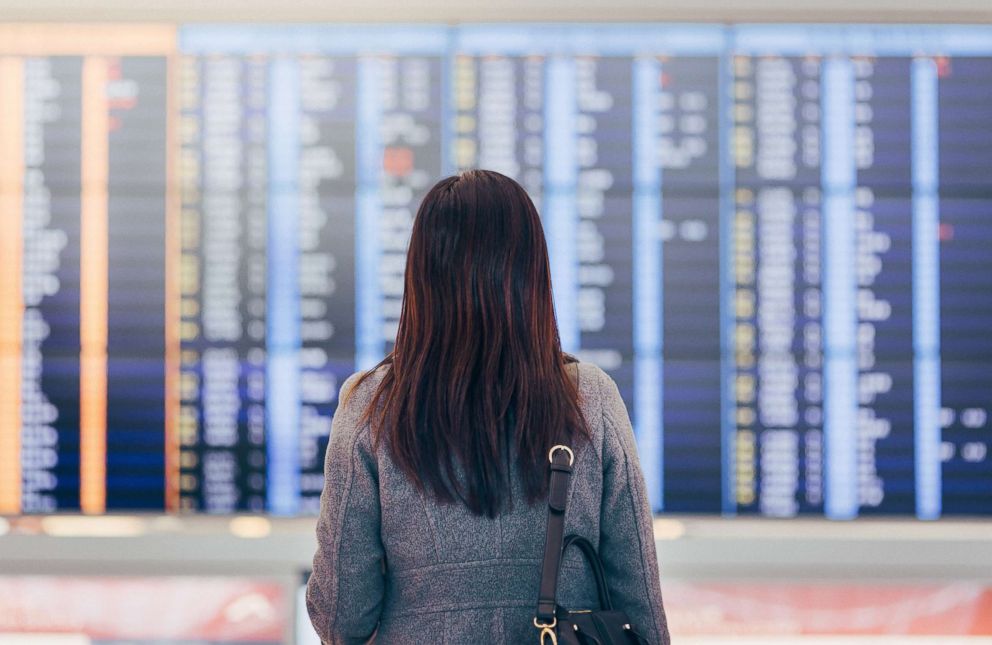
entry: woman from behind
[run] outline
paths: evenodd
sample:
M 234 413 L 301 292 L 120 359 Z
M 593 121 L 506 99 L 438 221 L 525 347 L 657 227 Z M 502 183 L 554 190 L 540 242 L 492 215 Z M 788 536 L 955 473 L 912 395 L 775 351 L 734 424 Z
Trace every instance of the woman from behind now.
M 614 382 L 596 366 L 577 362 L 561 350 L 553 305 L 548 254 L 538 213 L 523 189 L 511 179 L 494 172 L 474 170 L 440 181 L 426 196 L 415 219 L 407 260 L 402 311 L 394 350 L 375 369 L 352 376 L 343 384 L 328 448 L 313 570 L 307 590 L 307 607 L 316 632 L 327 644 L 537 643 L 533 621 L 546 533 L 549 449 L 558 443 L 573 446 L 574 464 L 565 519 L 566 532 L 585 536 L 599 550 L 614 605 L 626 611 L 635 630 L 652 644 L 668 644 L 669 638 L 662 602 L 650 511 L 628 414 Z M 558 601 L 567 607 L 597 607 L 596 585 L 580 554 L 572 552 L 562 557 Z

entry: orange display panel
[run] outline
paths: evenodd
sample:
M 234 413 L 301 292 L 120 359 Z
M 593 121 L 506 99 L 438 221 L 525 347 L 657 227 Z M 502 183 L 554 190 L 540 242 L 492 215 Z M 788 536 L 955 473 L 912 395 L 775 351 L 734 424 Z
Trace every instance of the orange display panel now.
M 174 375 L 178 346 L 175 299 L 166 295 L 173 286 L 175 228 L 165 222 L 176 201 L 171 197 L 171 71 L 176 42 L 176 28 L 163 25 L 17 25 L 0 25 L 0 183 L 0 429 L 0 514 L 78 509 L 91 514 L 119 508 L 164 508 L 168 466 L 176 461 L 166 453 L 175 407 Z

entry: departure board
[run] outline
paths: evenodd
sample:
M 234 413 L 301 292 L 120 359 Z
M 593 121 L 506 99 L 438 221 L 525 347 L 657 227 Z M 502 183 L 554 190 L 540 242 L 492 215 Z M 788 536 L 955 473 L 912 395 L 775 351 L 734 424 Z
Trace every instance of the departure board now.
M 652 506 L 656 512 L 827 517 L 981 515 L 992 514 L 992 251 L 992 28 L 891 25 L 508 25 L 354 25 L 66 26 L 0 25 L 0 513 L 135 510 L 309 514 L 318 511 L 325 455 L 341 382 L 391 352 L 401 311 L 406 251 L 419 202 L 438 178 L 472 168 L 494 169 L 520 181 L 538 207 L 547 237 L 562 348 L 601 367 L 616 381 L 633 423 Z

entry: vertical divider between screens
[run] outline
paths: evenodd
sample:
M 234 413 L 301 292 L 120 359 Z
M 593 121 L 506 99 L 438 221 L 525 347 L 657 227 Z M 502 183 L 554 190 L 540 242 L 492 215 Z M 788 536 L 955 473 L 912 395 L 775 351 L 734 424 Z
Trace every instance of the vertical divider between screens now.
M 823 223 L 824 267 L 825 440 L 826 448 L 826 515 L 833 519 L 851 519 L 858 514 L 858 449 L 857 278 L 855 265 L 855 212 L 854 208 L 855 168 L 852 154 L 854 139 L 854 80 L 852 63 L 847 58 L 835 58 L 825 61 L 822 81 L 823 147 L 822 182 L 824 213 Z
M 298 190 L 300 125 L 300 87 L 299 68 L 294 57 L 280 57 L 270 62 L 269 159 L 270 203 L 268 215 L 268 260 L 266 405 L 268 474 L 267 481 L 267 499 L 269 510 L 277 514 L 294 514 L 298 509 L 300 493 L 299 473 L 300 345 L 298 226 L 299 204 Z
M 358 60 L 356 119 L 356 146 L 357 172 L 355 264 L 356 312 L 356 368 L 361 371 L 370 369 L 383 358 L 385 347 L 383 336 L 383 317 L 378 268 L 379 260 L 378 228 L 381 209 L 379 193 L 382 153 L 378 128 L 380 119 L 378 95 L 379 83 L 378 61 L 372 57 Z
M 658 231 L 662 208 L 662 171 L 657 155 L 657 114 L 661 73 L 661 65 L 657 59 L 644 57 L 633 60 L 633 194 L 634 324 L 635 377 L 634 420 L 639 455 L 652 509 L 656 511 L 664 511 L 663 372 L 663 315 L 662 246 Z
M 734 388 L 735 371 L 733 330 L 735 326 L 734 295 L 735 280 L 732 247 L 732 226 L 735 209 L 734 194 L 736 175 L 730 142 L 734 131 L 733 110 L 733 78 L 730 68 L 732 55 L 726 46 L 721 52 L 719 66 L 719 122 L 720 126 L 719 143 L 719 192 L 720 208 L 719 235 L 720 288 L 721 406 L 721 456 L 722 460 L 721 507 L 723 515 L 737 515 L 736 478 L 736 426 Z
M 912 195 L 913 303 L 915 466 L 916 514 L 921 519 L 937 519 L 941 513 L 942 486 L 940 409 L 941 405 L 940 316 L 940 270 L 938 176 L 938 81 L 936 63 L 930 58 L 919 58 L 912 63 Z
M 554 57 L 547 61 L 545 105 L 545 210 L 555 309 L 562 349 L 573 354 L 580 348 L 580 336 L 578 320 L 578 264 L 576 250 L 578 220 L 577 207 L 577 175 L 575 126 L 576 110 L 574 61 L 564 57 Z

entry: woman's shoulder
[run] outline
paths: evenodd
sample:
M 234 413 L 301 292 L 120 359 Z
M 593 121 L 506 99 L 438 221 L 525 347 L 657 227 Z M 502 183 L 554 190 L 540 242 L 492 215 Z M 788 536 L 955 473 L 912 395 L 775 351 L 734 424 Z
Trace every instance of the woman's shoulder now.
M 386 367 L 379 367 L 369 371 L 357 371 L 344 380 L 340 387 L 337 402 L 337 408 L 334 414 L 334 431 L 345 432 L 351 431 L 358 433 L 369 424 L 365 412 L 371 404 L 379 384 L 385 373 Z
M 361 371 L 353 373 L 341 383 L 337 401 L 337 407 L 334 413 L 329 446 L 329 450 L 346 453 L 357 451 L 363 454 L 371 452 L 370 423 L 365 413 L 372 400 L 384 373 L 383 367 L 370 371 Z
M 582 411 L 590 430 L 597 436 L 604 431 L 606 426 L 614 426 L 622 424 L 627 415 L 625 403 L 613 378 L 599 366 L 593 363 L 581 361 L 573 364 L 577 370 L 579 400 Z
M 349 409 L 356 409 L 360 415 L 371 401 L 378 386 L 386 372 L 388 366 L 379 366 L 373 370 L 359 371 L 352 374 L 342 383 L 338 399 L 339 405 Z
M 591 362 L 578 361 L 572 364 L 577 371 L 580 400 L 598 402 L 610 399 L 619 395 L 617 386 L 613 379 L 599 366 Z

